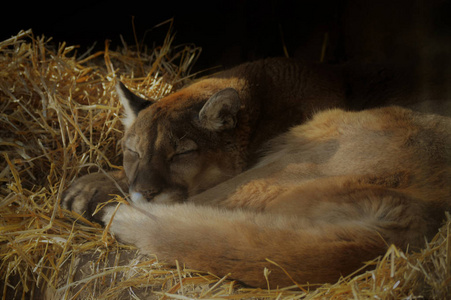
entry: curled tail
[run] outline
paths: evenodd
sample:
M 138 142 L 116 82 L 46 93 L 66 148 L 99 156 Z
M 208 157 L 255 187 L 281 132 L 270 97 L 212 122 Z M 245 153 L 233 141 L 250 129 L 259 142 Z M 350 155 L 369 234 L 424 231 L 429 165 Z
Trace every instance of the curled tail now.
M 122 205 L 113 219 L 111 230 L 122 241 L 135 244 L 143 252 L 156 255 L 160 259 L 170 263 L 177 260 L 190 268 L 212 272 L 220 277 L 231 273 L 231 277 L 251 286 L 258 287 L 267 287 L 267 281 L 264 275 L 264 267 L 270 270 L 269 281 L 270 287 L 293 285 L 293 280 L 298 284 L 334 282 L 342 276 L 349 274 L 363 266 L 363 262 L 373 259 L 386 251 L 387 245 L 379 234 L 362 221 L 323 222 L 311 221 L 297 217 L 223 209 L 185 204 L 167 206 L 148 203 L 137 207 Z M 105 221 L 111 217 L 113 208 L 104 217 Z

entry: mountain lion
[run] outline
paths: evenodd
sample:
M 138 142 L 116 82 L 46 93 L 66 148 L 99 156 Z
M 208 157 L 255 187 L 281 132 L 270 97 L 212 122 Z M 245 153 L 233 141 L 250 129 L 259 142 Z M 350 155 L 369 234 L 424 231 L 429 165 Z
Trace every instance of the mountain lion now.
M 63 206 L 105 224 L 113 218 L 110 231 L 122 241 L 136 245 L 142 252 L 152 254 L 170 263 L 177 260 L 191 268 L 208 271 L 221 276 L 228 274 L 247 285 L 267 287 L 264 267 L 270 269 L 269 282 L 272 287 L 292 284 L 292 279 L 298 283 L 317 283 L 332 282 L 360 268 L 365 262 L 385 253 L 388 245 L 394 244 L 403 249 L 423 247 L 425 237 L 430 239 L 440 226 L 446 210 L 451 210 L 451 120 L 445 117 L 420 113 L 396 106 L 370 109 L 357 112 L 343 110 L 356 108 L 356 103 L 346 95 L 344 83 L 320 68 L 311 69 L 282 60 L 271 60 L 245 65 L 197 82 L 156 102 L 141 99 L 119 82 L 117 90 L 125 110 L 124 126 L 126 130 L 122 145 L 124 153 L 124 171 L 80 177 L 63 195 Z M 129 192 L 131 205 L 121 205 L 115 213 L 115 205 L 107 205 L 99 213 L 92 215 L 98 203 L 108 200 L 121 189 Z

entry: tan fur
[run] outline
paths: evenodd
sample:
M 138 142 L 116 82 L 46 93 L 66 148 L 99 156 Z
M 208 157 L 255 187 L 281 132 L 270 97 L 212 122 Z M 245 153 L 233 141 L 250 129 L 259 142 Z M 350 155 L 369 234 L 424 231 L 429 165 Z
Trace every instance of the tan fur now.
M 270 278 L 272 286 L 290 284 L 290 280 L 279 267 L 271 264 L 266 259 L 276 262 L 299 283 L 332 282 L 362 266 L 363 262 L 382 254 L 391 242 L 404 249 L 422 247 L 425 237 L 430 238 L 440 224 L 444 211 L 451 209 L 451 123 L 449 119 L 419 115 L 399 108 L 384 109 L 353 113 L 336 110 L 319 114 L 311 122 L 294 128 L 288 133 L 276 139 L 270 153 L 255 167 L 240 175 L 190 199 L 187 204 L 169 206 L 150 203 L 121 207 L 113 221 L 112 232 L 125 241 L 136 245 L 145 252 L 155 254 L 160 258 L 170 262 L 177 259 L 192 268 L 207 270 L 223 276 L 231 271 L 233 277 L 253 286 L 265 286 L 266 282 L 262 271 L 266 267 L 272 271 Z M 317 131 L 324 126 L 324 121 L 336 131 Z M 112 208 L 104 217 L 105 222 L 110 219 Z
M 143 109 L 127 127 L 123 143 L 125 172 L 114 177 L 129 188 L 133 205 L 122 205 L 113 219 L 111 230 L 120 240 L 137 245 L 143 252 L 157 255 L 160 259 L 170 262 L 177 260 L 192 268 L 210 271 L 220 276 L 231 273 L 233 278 L 253 286 L 266 286 L 263 268 L 271 269 L 270 286 L 291 284 L 287 271 L 297 283 L 316 283 L 331 282 L 360 268 L 364 262 L 384 253 L 391 242 L 404 249 L 415 249 L 423 245 L 425 237 L 430 238 L 441 224 L 445 211 L 451 209 L 451 122 L 449 118 L 416 113 L 399 107 L 392 107 L 353 112 L 329 108 L 349 106 L 338 84 L 324 71 L 309 73 L 310 69 L 275 61 L 246 65 L 209 79 L 202 80 Z M 97 194 L 85 191 L 83 184 L 91 186 L 89 177 L 76 183 L 67 193 L 63 204 L 82 213 L 105 198 L 104 188 Z M 99 221 L 107 223 L 112 216 L 113 208 L 105 207 Z M 236 90 L 241 105 L 238 112 L 234 93 L 219 93 L 228 87 Z M 318 109 L 323 111 L 307 121 Z

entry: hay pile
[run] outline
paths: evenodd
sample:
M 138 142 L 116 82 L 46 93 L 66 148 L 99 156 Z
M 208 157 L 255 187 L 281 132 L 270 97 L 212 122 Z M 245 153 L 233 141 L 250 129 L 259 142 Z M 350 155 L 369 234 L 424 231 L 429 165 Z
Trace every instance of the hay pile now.
M 162 264 L 154 257 L 142 257 L 133 247 L 121 244 L 101 228 L 79 216 L 64 210 L 59 205 L 62 192 L 74 179 L 86 173 L 121 168 L 121 150 L 118 142 L 121 138 L 120 107 L 114 91 L 114 79 L 122 75 L 122 80 L 145 97 L 160 98 L 188 80 L 191 67 L 201 51 L 192 45 L 172 46 L 172 35 L 168 35 L 161 47 L 141 50 L 125 45 L 118 50 L 107 49 L 97 53 L 77 53 L 77 47 L 61 44 L 55 48 L 46 37 L 35 37 L 31 31 L 23 31 L 16 36 L 0 43 L 0 188 L 0 294 L 2 299 L 85 299 L 189 299 L 193 298 L 224 299 L 258 298 L 271 299 L 325 299 L 413 299 L 425 297 L 444 300 L 451 292 L 451 219 L 445 224 L 435 238 L 421 253 L 405 254 L 391 247 L 385 257 L 373 262 L 374 270 L 358 276 L 346 278 L 334 285 L 324 285 L 316 289 L 294 286 L 272 290 L 248 289 L 227 278 L 218 278 L 214 275 L 186 269 L 178 264 L 175 269 Z

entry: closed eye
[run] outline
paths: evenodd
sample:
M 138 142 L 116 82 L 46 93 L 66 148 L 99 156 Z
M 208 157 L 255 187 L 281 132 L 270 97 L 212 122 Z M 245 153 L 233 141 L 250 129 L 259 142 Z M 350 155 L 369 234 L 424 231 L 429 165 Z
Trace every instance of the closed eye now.
M 138 152 L 127 147 L 125 150 L 125 152 L 129 154 L 139 158 L 140 156 Z
M 175 156 L 179 156 L 184 155 L 191 154 L 198 151 L 196 150 L 198 149 L 194 149 L 192 150 L 188 150 L 178 153 L 175 154 Z
M 168 161 L 172 161 L 180 159 L 184 159 L 185 157 L 189 157 L 193 154 L 197 153 L 198 149 L 198 145 L 192 140 L 184 136 L 184 137 L 175 141 L 175 147 L 174 151 L 170 157 Z
M 197 151 L 197 149 L 193 149 L 195 150 L 188 150 L 178 153 L 173 154 L 173 155 L 170 159 L 171 162 L 178 161 L 176 160 L 187 158 L 191 156 L 191 155 L 196 153 Z

